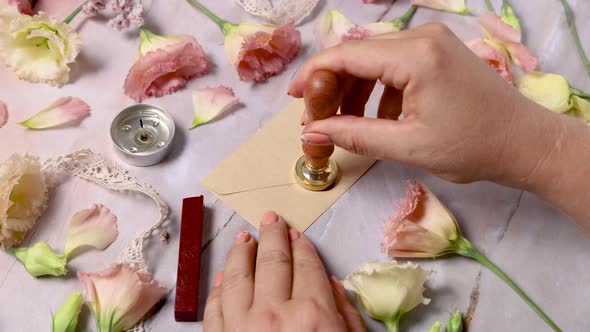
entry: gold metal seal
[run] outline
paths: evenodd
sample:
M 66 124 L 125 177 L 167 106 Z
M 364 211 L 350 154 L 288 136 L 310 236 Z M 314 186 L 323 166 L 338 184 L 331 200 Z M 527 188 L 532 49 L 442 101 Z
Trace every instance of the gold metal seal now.
M 307 164 L 304 155 L 297 160 L 295 167 L 295 178 L 300 185 L 306 189 L 313 191 L 322 191 L 331 187 L 335 182 L 338 176 L 339 170 L 337 163 L 332 159 L 330 159 L 328 166 L 321 169 L 314 169 Z

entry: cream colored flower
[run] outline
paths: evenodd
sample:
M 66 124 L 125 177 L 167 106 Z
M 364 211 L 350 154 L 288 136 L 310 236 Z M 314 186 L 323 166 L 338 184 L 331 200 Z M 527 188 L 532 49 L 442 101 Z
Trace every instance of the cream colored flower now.
M 560 113 L 564 113 L 571 109 L 573 105 L 571 98 L 570 86 L 568 82 L 563 76 L 549 73 L 537 72 L 529 72 L 517 81 L 517 87 L 521 93 L 533 101 L 552 111 Z
M 395 262 L 384 262 L 370 261 L 360 266 L 343 281 L 343 286 L 349 290 L 355 292 L 362 308 L 372 317 L 384 322 L 391 331 L 393 325 L 397 326 L 400 317 L 420 304 L 428 304 L 431 300 L 423 297 L 424 283 L 431 273 L 424 270 L 414 263 L 399 264 Z
M 48 191 L 45 177 L 41 170 L 41 165 L 38 158 L 28 155 L 23 156 L 15 154 L 5 161 L 0 164 L 0 244 L 6 248 L 22 243 L 27 231 L 32 228 L 37 220 L 45 210 L 47 206 L 48 195 Z
M 80 51 L 81 43 L 79 35 L 67 24 L 58 21 L 44 13 L 40 12 L 34 16 L 22 15 L 13 8 L 0 9 L 0 59 L 17 74 L 20 79 L 38 83 L 47 83 L 53 86 L 61 86 L 68 82 L 70 69 L 67 64 L 73 63 Z

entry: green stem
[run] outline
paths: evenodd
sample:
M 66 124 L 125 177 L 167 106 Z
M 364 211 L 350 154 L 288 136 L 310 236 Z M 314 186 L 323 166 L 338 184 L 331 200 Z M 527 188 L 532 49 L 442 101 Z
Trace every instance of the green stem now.
M 84 2 L 73 11 L 64 21 L 64 23 L 69 24 L 70 24 L 73 19 L 80 13 L 83 7 L 86 3 L 87 2 Z
M 562 4 L 568 28 L 576 45 L 577 50 L 580 57 L 587 73 L 590 78 L 590 63 L 586 55 L 580 40 L 574 20 L 572 11 L 568 4 L 566 0 L 560 0 Z
M 385 320 L 384 322 L 387 328 L 387 331 L 390 332 L 399 332 L 399 324 L 400 316 L 398 313 L 397 315 L 388 320 Z
M 570 91 L 572 95 L 576 95 L 577 96 L 586 99 L 590 99 L 590 94 L 584 92 L 580 90 L 570 87 Z
M 417 6 L 413 5 L 406 11 L 406 13 L 396 19 L 403 23 L 404 26 L 406 26 L 408 22 L 413 16 L 417 9 Z
M 462 237 L 453 242 L 457 254 L 477 260 L 492 271 L 514 290 L 551 328 L 555 331 L 561 331 L 557 326 L 523 291 L 497 266 L 473 247 L 471 243 L 466 239 Z
M 199 2 L 195 0 L 186 0 L 188 1 L 217 24 L 218 26 L 224 34 L 224 35 L 228 33 L 234 26 L 235 28 L 235 24 L 232 23 L 222 19 L 216 15 L 212 12 L 206 7 Z
M 486 5 L 489 11 L 494 12 L 495 12 L 495 10 L 490 0 L 485 0 Z

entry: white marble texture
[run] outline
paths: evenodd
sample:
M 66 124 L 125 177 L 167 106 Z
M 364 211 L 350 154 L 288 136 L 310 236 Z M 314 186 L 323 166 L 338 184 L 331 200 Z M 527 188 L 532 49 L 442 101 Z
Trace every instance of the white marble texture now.
M 416 178 L 427 184 L 456 215 L 466 236 L 510 274 L 564 331 L 589 331 L 590 322 L 587 318 L 590 278 L 588 260 L 590 244 L 563 215 L 532 195 L 488 183 L 457 185 L 442 181 L 422 171 L 387 162 L 379 162 L 305 233 L 317 246 L 331 274 L 342 278 L 359 264 L 369 259 L 386 259 L 379 251 L 381 221 L 392 212 L 396 200 L 403 196 L 405 179 Z M 128 167 L 135 176 L 152 184 L 170 205 L 172 214 L 168 227 L 171 237 L 168 246 L 153 240 L 146 252 L 157 279 L 172 290 L 175 282 L 181 198 L 204 194 L 207 205 L 201 287 L 203 303 L 215 272 L 220 269 L 234 234 L 243 229 L 256 231 L 198 183 L 203 177 L 290 101 L 285 88 L 301 63 L 317 50 L 313 43 L 312 17 L 301 28 L 304 47 L 299 57 L 279 76 L 257 85 L 240 82 L 233 68 L 227 63 L 222 47 L 222 36 L 216 26 L 182 0 L 166 1 L 154 0 L 146 21 L 149 27 L 163 34 L 187 33 L 195 36 L 211 56 L 215 64 L 210 75 L 192 81 L 187 89 L 173 95 L 146 101 L 164 108 L 172 114 L 178 126 L 177 145 L 169 158 L 159 165 L 147 168 Z M 117 33 L 100 21 L 90 20 L 78 27 L 85 47 L 73 71 L 72 83 L 60 89 L 18 81 L 12 72 L 0 66 L 0 98 L 9 106 L 9 124 L 0 130 L 0 160 L 14 153 L 30 152 L 45 158 L 88 147 L 111 158 L 116 158 L 108 138 L 109 124 L 118 111 L 134 102 L 121 93 L 124 78 L 136 55 L 137 37 L 132 33 Z M 434 301 L 428 306 L 421 306 L 406 316 L 402 325 L 404 331 L 426 331 L 435 320 L 446 320 L 448 313 L 456 309 L 467 311 L 473 289 L 478 291 L 479 299 L 474 306 L 472 331 L 549 331 L 548 327 L 504 284 L 486 269 L 464 258 L 453 258 L 421 261 L 422 266 L 438 271 L 428 283 L 426 295 Z M 75 258 L 70 265 L 72 271 L 96 271 L 112 263 L 129 240 L 154 221 L 158 212 L 149 198 L 109 192 L 78 179 L 70 179 L 51 194 L 50 206 L 27 243 L 43 240 L 58 248 L 64 244 L 66 222 L 73 213 L 96 202 L 109 206 L 119 219 L 120 237 L 105 252 L 93 251 Z M 11 256 L 0 253 L 0 331 L 40 331 L 49 329 L 51 315 L 72 291 L 81 289 L 73 272 L 66 278 L 33 279 Z M 541 69 L 564 74 L 578 88 L 589 91 L 590 85 L 567 32 L 558 0 L 512 0 L 514 6 L 523 19 L 526 43 L 539 56 Z M 15 124 L 54 99 L 68 95 L 81 97 L 92 106 L 93 112 L 80 126 L 32 132 Z M 242 107 L 219 121 L 190 131 L 186 130 L 192 119 L 190 89 L 220 84 L 231 86 L 244 103 Z M 410 0 L 385 1 L 377 5 L 363 5 L 360 0 L 325 0 L 315 14 L 330 8 L 338 8 L 359 23 L 397 17 L 407 9 Z M 474 17 L 456 15 L 420 8 L 411 26 L 430 21 L 445 21 L 463 40 L 482 36 Z M 176 323 L 173 318 L 173 291 L 161 311 L 146 324 L 147 331 L 201 331 L 201 323 Z M 234 22 L 255 20 L 230 1 L 202 0 L 214 11 Z M 568 0 L 577 14 L 578 29 L 584 42 L 590 40 L 590 7 L 586 0 Z M 468 0 L 468 7 L 484 10 L 483 0 Z M 95 329 L 86 309 L 83 321 L 90 332 Z M 367 320 L 372 331 L 384 330 L 377 323 Z M 494 2 L 499 10 L 500 0 Z

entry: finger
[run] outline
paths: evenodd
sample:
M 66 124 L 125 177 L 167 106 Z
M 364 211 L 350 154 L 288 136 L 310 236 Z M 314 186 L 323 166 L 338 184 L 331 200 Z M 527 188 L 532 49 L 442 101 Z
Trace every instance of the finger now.
M 258 251 L 256 261 L 255 286 L 254 291 L 255 303 L 269 303 L 271 304 L 280 303 L 289 300 L 291 293 L 292 261 L 287 226 L 283 218 L 272 212 L 267 212 L 262 217 L 261 221 Z
M 330 306 L 335 306 L 329 281 L 325 271 L 324 266 L 312 243 L 302 234 L 292 228 L 289 233 L 291 242 L 293 265 L 293 283 L 291 297 L 294 299 L 313 299 L 320 303 Z
M 256 241 L 246 232 L 239 232 L 234 239 L 234 244 L 227 256 L 224 271 L 223 281 L 221 285 L 222 291 L 222 311 L 231 314 L 224 322 L 232 327 L 235 322 L 239 323 L 240 318 L 251 306 L 253 301 L 254 287 L 254 263 L 256 251 Z M 233 322 L 228 322 L 228 318 L 234 320 Z
M 417 137 L 415 126 L 409 121 L 394 121 L 341 115 L 332 117 L 328 119 L 312 122 L 305 127 L 303 131 L 302 139 L 308 137 L 307 133 L 315 133 L 329 136 L 329 141 L 344 149 L 357 154 L 368 156 L 378 159 L 388 159 L 407 163 L 410 155 L 415 144 L 415 137 Z
M 377 82 L 373 80 L 369 80 L 357 79 L 351 89 L 343 98 L 340 110 L 342 114 L 358 116 L 364 116 L 365 106 L 369 99 L 376 83 Z
M 378 118 L 382 119 L 397 120 L 401 114 L 402 110 L 403 92 L 392 87 L 386 86 L 380 100 L 378 111 Z
M 340 314 L 347 325 L 348 331 L 355 332 L 365 332 L 366 328 L 362 317 L 358 310 L 349 302 L 343 287 L 339 281 L 335 277 L 331 277 L 330 280 L 337 308 Z
M 203 332 L 223 332 L 223 316 L 222 312 L 221 291 L 221 284 L 224 272 L 220 271 L 215 278 L 214 285 L 213 289 L 210 292 L 207 299 L 203 317 Z

